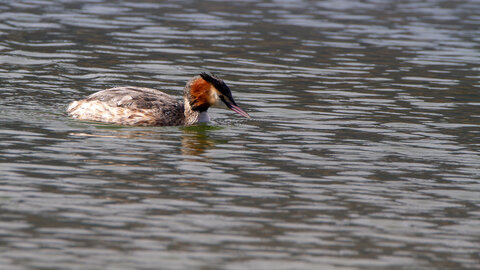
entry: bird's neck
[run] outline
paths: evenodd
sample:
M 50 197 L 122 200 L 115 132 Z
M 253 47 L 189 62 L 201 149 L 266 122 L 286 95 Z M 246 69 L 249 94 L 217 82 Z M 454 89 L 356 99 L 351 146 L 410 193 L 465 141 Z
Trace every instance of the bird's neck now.
M 185 125 L 192 125 L 198 123 L 202 123 L 209 122 L 210 120 L 208 115 L 206 111 L 201 112 L 194 110 L 191 109 L 190 103 L 187 98 L 184 98 L 184 107 Z

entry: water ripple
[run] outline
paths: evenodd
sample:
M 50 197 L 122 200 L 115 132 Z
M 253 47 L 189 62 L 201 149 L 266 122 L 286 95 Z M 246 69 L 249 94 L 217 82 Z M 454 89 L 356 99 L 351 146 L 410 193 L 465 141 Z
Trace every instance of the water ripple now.
M 0 5 L 0 80 L 0 149 L 1 265 L 9 269 L 79 269 L 153 269 L 159 266 L 169 269 L 215 268 L 234 269 L 256 268 L 303 269 L 366 269 L 378 268 L 477 269 L 478 259 L 479 172 L 478 151 L 478 69 L 478 3 L 474 1 L 381 2 L 329 1 L 258 1 L 226 2 L 222 1 L 186 2 L 121 1 L 51 2 L 24 0 Z M 242 119 L 226 109 L 211 108 L 211 125 L 188 127 L 127 127 L 71 120 L 63 114 L 68 102 L 105 88 L 128 85 L 157 88 L 180 98 L 185 82 L 200 71 L 212 71 L 225 79 L 237 101 L 253 118 Z

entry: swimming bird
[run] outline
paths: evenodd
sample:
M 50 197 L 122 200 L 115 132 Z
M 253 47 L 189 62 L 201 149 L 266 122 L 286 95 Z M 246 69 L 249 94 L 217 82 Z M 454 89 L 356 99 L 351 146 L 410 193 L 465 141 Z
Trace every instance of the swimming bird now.
M 223 80 L 212 74 L 205 73 L 201 73 L 188 81 L 184 89 L 183 102 L 178 100 L 167 94 L 155 89 L 139 87 L 119 87 L 103 90 L 95 93 L 82 100 L 71 102 L 67 108 L 67 112 L 71 117 L 82 120 L 98 121 L 123 125 L 146 126 L 168 126 L 191 125 L 204 122 L 209 122 L 209 117 L 207 111 L 209 107 L 216 104 L 221 101 L 230 109 L 245 117 L 250 118 L 249 114 L 239 107 L 234 100 L 230 90 Z

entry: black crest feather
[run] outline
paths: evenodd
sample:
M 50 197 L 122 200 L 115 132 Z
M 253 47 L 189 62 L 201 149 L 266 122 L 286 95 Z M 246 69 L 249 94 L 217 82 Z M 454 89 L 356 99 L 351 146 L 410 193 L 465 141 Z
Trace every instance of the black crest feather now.
M 224 82 L 216 76 L 213 73 L 209 74 L 205 72 L 202 72 L 200 75 L 204 80 L 213 84 L 216 86 L 219 84 L 223 83 L 224 85 Z
M 235 102 L 233 99 L 231 92 L 229 88 L 225 83 L 224 81 L 220 79 L 215 75 L 213 73 L 209 74 L 205 72 L 203 72 L 199 74 L 204 80 L 212 84 L 213 84 L 214 87 L 224 95 L 227 97 L 235 104 Z

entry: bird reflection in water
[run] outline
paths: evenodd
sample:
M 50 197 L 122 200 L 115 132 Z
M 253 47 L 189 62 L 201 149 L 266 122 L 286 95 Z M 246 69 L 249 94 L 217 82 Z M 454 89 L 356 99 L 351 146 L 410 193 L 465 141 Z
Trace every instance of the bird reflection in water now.
M 193 126 L 184 127 L 183 130 L 184 134 L 182 135 L 181 142 L 181 151 L 183 155 L 188 156 L 199 156 L 203 154 L 207 150 L 214 148 L 217 143 L 222 143 L 222 140 L 216 140 L 212 139 L 209 135 L 210 131 L 215 130 L 222 129 L 219 127 L 207 125 L 197 125 Z
M 204 124 L 196 124 L 198 125 L 188 126 L 181 128 L 183 132 L 180 139 L 181 143 L 181 153 L 185 156 L 201 156 L 206 150 L 214 148 L 217 143 L 226 143 L 226 140 L 217 140 L 213 139 L 208 135 L 212 131 L 222 129 L 221 127 Z M 133 139 L 142 138 L 149 138 L 153 139 L 159 136 L 157 130 L 151 129 L 133 130 L 106 124 L 96 126 L 106 132 L 98 133 L 69 133 L 73 136 L 86 137 L 111 138 Z

